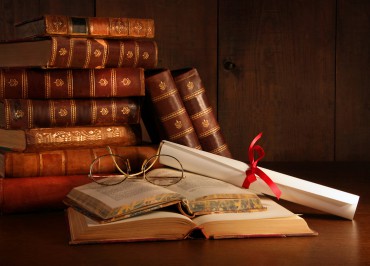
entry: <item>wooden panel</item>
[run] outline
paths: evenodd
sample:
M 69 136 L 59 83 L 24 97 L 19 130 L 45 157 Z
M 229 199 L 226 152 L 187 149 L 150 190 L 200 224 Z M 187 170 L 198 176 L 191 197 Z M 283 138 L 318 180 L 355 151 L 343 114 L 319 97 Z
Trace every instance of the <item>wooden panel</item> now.
M 198 0 L 180 0 L 174 1 L 158 0 L 154 1 L 144 0 L 96 0 L 96 12 L 97 16 L 112 16 L 133 17 L 154 18 L 156 26 L 156 35 L 155 39 L 158 43 L 159 55 L 159 63 L 158 67 L 168 68 L 172 70 L 187 67 L 193 67 L 197 68 L 206 88 L 207 94 L 213 107 L 216 108 L 217 86 L 217 6 L 215 1 L 209 0 L 199 2 Z
M 247 161 L 247 152 L 250 141 L 261 131 L 265 135 L 259 143 L 264 147 L 267 154 L 264 161 L 290 161 L 313 160 L 328 161 L 334 159 L 334 140 L 335 50 L 335 0 L 313 0 L 288 1 L 258 0 L 235 1 L 219 0 L 219 27 L 219 120 L 236 159 Z M 227 70 L 224 65 L 225 61 L 234 63 L 235 67 Z
M 14 35 L 13 24 L 22 21 L 46 14 L 55 14 L 79 16 L 94 16 L 94 0 L 79 0 L 76 4 L 76 1 L 72 0 L 0 0 L 0 39 L 12 39 Z
M 365 161 L 370 161 L 370 54 L 370 1 L 366 0 L 358 0 L 354 1 L 344 0 L 338 0 L 338 23 L 337 46 L 337 72 L 336 79 L 337 83 L 336 100 L 336 160 L 343 161 L 352 161 L 354 160 Z

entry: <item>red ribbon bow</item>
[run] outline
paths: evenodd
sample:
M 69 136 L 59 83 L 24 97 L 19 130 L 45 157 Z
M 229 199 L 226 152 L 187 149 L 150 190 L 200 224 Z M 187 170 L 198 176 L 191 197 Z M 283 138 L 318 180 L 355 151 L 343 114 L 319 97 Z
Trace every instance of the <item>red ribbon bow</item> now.
M 281 195 L 281 191 L 280 190 L 277 186 L 261 169 L 257 168 L 257 163 L 264 157 L 265 153 L 262 147 L 258 145 L 255 145 L 258 140 L 262 137 L 262 132 L 261 132 L 253 139 L 249 147 L 248 151 L 248 155 L 250 163 L 250 167 L 246 172 L 246 177 L 243 183 L 243 187 L 248 188 L 249 188 L 250 184 L 257 180 L 256 175 L 260 177 L 270 188 L 278 199 L 279 199 Z M 257 159 L 255 160 L 254 152 L 258 153 L 257 154 Z

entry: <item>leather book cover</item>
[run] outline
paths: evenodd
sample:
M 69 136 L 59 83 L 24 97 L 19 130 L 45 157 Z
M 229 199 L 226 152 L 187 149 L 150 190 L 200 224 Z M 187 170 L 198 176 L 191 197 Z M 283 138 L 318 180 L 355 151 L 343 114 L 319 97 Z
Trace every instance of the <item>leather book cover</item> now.
M 131 67 L 149 69 L 156 67 L 158 59 L 158 49 L 157 44 L 154 40 L 144 39 L 106 39 L 58 36 L 48 38 L 33 40 L 13 42 L 4 42 L 0 43 L 0 67 L 4 68 L 9 67 L 65 68 L 102 68 Z
M 8 178 L 0 178 L 0 213 L 3 214 L 27 212 L 34 211 L 57 210 L 66 208 L 63 201 L 67 194 L 75 187 L 83 185 L 92 182 L 86 175 L 74 175 L 72 176 L 58 176 L 32 177 Z
M 26 68 L 14 68 L 0 69 L 0 99 L 50 99 L 93 98 L 141 96 L 145 96 L 145 80 L 143 68 L 133 68 L 113 68 L 91 69 L 48 69 Z
M 154 38 L 155 32 L 155 24 L 153 19 L 145 18 L 106 17 L 90 17 L 55 15 L 45 15 L 40 17 L 18 23 L 15 26 L 16 39 L 50 36 L 81 36 L 99 38 Z
M 43 100 L 17 99 L 5 99 L 0 101 L 0 128 L 9 129 L 24 129 L 48 127 L 88 126 L 99 126 L 129 124 L 140 124 L 141 104 L 139 97 L 125 97 L 127 98 L 77 99 Z
M 22 152 L 0 151 L 0 177 L 10 178 L 25 177 L 51 176 L 70 175 L 87 175 L 90 169 L 90 165 L 95 158 L 101 155 L 109 154 L 107 147 L 100 147 L 98 148 L 83 148 L 56 150 L 37 152 Z M 139 145 L 135 146 L 110 146 L 114 154 L 120 155 L 125 158 L 129 159 L 132 172 L 140 171 L 142 164 L 144 160 L 156 154 L 158 145 Z M 116 172 L 114 164 L 106 161 L 107 165 L 100 165 L 101 169 L 105 169 L 109 173 Z
M 200 144 L 192 123 L 184 106 L 177 89 L 170 71 L 167 69 L 158 69 L 145 72 L 146 79 L 145 80 L 147 97 L 151 103 L 154 112 L 150 114 L 150 118 L 146 115 L 142 116 L 144 121 L 151 120 L 157 123 L 161 133 L 163 133 L 165 138 L 171 141 L 194 148 L 201 149 L 201 145 Z M 154 127 L 152 126 L 147 126 L 147 128 Z
M 207 97 L 205 88 L 198 72 L 195 68 L 186 68 L 172 71 L 175 83 L 185 107 L 188 113 L 198 137 L 203 150 L 216 154 L 231 158 L 232 156 L 223 134 Z

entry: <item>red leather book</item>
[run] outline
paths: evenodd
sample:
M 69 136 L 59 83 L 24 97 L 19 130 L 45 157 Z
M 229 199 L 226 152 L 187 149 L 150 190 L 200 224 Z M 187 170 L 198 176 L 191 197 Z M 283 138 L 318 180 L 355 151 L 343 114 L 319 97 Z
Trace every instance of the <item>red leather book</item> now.
M 87 175 L 75 175 L 73 176 L 56 176 L 34 177 L 6 178 L 0 178 L 0 213 L 4 214 L 9 213 L 28 212 L 33 211 L 50 210 L 63 209 L 65 206 L 62 201 L 72 188 L 91 182 Z
M 26 68 L 10 68 L 6 69 L 0 69 L 0 99 L 22 99 L 48 99 L 91 98 L 118 97 L 141 96 L 145 96 L 145 83 L 144 70 L 141 68 L 114 68 L 92 69 L 48 69 Z
M 145 72 L 146 78 L 145 80 L 148 103 L 147 108 L 149 105 L 153 108 L 153 112 L 149 108 L 143 116 L 143 120 L 146 125 L 147 129 L 153 128 L 155 126 L 147 124 L 154 122 L 159 130 L 160 134 L 159 138 L 164 138 L 173 142 L 194 148 L 201 149 L 201 146 L 193 126 L 184 106 L 172 77 L 171 72 L 167 69 L 158 69 Z
M 138 124 L 140 121 L 140 98 L 136 97 L 125 97 L 127 98 L 87 99 L 31 100 L 27 99 L 6 99 L 0 100 L 0 128 L 9 129 L 26 129 L 44 127 L 56 127 L 79 126 L 98 126 L 128 124 Z
M 108 17 L 80 17 L 57 15 L 44 15 L 44 16 L 18 23 L 15 26 L 16 39 L 49 36 L 55 36 L 59 35 L 64 36 L 80 36 L 106 38 L 153 38 L 155 34 L 154 19 L 140 18 Z
M 125 146 L 140 145 L 142 141 L 142 133 L 140 124 L 127 125 L 123 124 L 116 126 L 94 126 L 72 127 L 37 128 L 22 130 L 14 130 L 0 129 L 0 149 L 5 149 L 14 151 L 31 152 L 60 149 L 85 148 L 104 147 L 108 145 L 118 145 Z
M 26 153 L 22 152 L 0 151 L 0 177 L 10 178 L 13 177 L 26 177 L 49 176 L 74 175 L 88 174 L 90 170 L 90 165 L 96 157 L 110 153 L 106 147 L 98 147 L 100 148 L 68 149 Z M 158 145 L 139 145 L 137 146 L 110 146 L 114 154 L 120 155 L 125 158 L 129 159 L 132 171 L 139 170 L 144 160 L 156 154 Z M 105 165 L 99 166 L 107 172 L 114 172 L 117 170 L 111 160 L 107 160 Z
M 199 74 L 195 68 L 186 68 L 172 71 L 175 83 L 188 114 L 191 120 L 198 137 L 203 150 L 227 157 L 232 157 L 231 153 L 225 139 L 206 94 L 206 90 L 201 79 Z
M 6 42 L 0 43 L 0 67 L 31 67 L 54 68 L 93 68 L 126 67 L 141 67 L 146 69 L 155 68 L 158 58 L 158 49 L 155 40 L 138 40 L 110 39 L 78 38 L 57 36 L 44 39 L 16 42 Z

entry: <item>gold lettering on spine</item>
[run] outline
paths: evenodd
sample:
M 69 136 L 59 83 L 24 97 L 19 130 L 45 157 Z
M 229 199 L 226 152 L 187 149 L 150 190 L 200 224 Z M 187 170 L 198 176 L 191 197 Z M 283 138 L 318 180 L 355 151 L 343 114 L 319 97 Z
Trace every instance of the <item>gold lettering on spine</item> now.
M 48 71 L 46 71 L 44 76 L 45 88 L 45 97 L 46 99 L 50 98 L 51 88 L 51 79 L 50 72 Z
M 115 100 L 113 100 L 111 101 L 112 113 L 112 121 L 115 122 L 116 122 L 117 114 L 117 104 Z
M 72 37 L 70 40 L 69 54 L 68 56 L 67 67 L 70 67 L 72 61 L 74 45 L 74 40 Z
M 52 38 L 52 43 L 51 56 L 49 62 L 48 61 L 47 66 L 51 67 L 55 65 L 56 58 L 57 54 L 57 40 L 56 38 Z
M 55 111 L 55 106 L 54 101 L 50 100 L 49 103 L 49 109 L 50 119 L 51 125 L 57 124 L 56 123 Z
M 74 93 L 73 84 L 73 74 L 72 70 L 67 70 L 67 80 L 68 92 L 68 96 L 72 98 L 73 98 Z
M 8 101 L 4 101 L 5 108 L 6 114 L 6 128 L 9 129 L 10 127 L 11 116 L 11 112 L 10 108 L 9 103 Z
M 21 74 L 21 78 L 22 94 L 23 98 L 26 99 L 28 98 L 28 79 L 26 70 L 23 70 Z
M 71 121 L 72 125 L 75 125 L 76 123 L 76 112 L 77 112 L 76 108 L 76 104 L 75 100 L 71 99 L 73 100 L 70 100 L 71 112 Z
M 29 100 L 27 100 L 28 121 L 28 126 L 29 128 L 33 128 L 33 107 L 32 102 L 29 98 Z
M 123 42 L 120 42 L 120 49 L 119 58 L 118 67 L 121 67 L 123 63 L 125 51 L 125 46 Z
M 94 69 L 90 69 L 89 73 L 90 83 L 90 97 L 94 97 L 96 93 L 95 75 L 95 71 Z
M 111 69 L 111 96 L 116 96 L 117 94 L 117 90 L 116 75 L 117 77 L 116 71 L 115 69 Z
M 91 110 L 92 115 L 92 123 L 96 123 L 97 117 L 97 108 L 96 101 L 94 100 L 91 101 L 92 107 L 91 105 L 92 111 Z
M 102 59 L 101 67 L 105 67 L 107 61 L 108 55 L 108 42 L 104 40 L 103 41 L 102 43 L 104 51 Z
M 139 45 L 135 40 L 134 44 L 135 42 L 135 56 L 134 54 L 135 58 L 134 56 L 135 61 L 134 62 L 134 66 L 136 67 L 138 63 L 140 54 L 140 49 Z
M 86 39 L 86 55 L 85 62 L 83 68 L 88 68 L 89 64 L 90 64 L 91 52 L 91 41 L 90 39 Z

